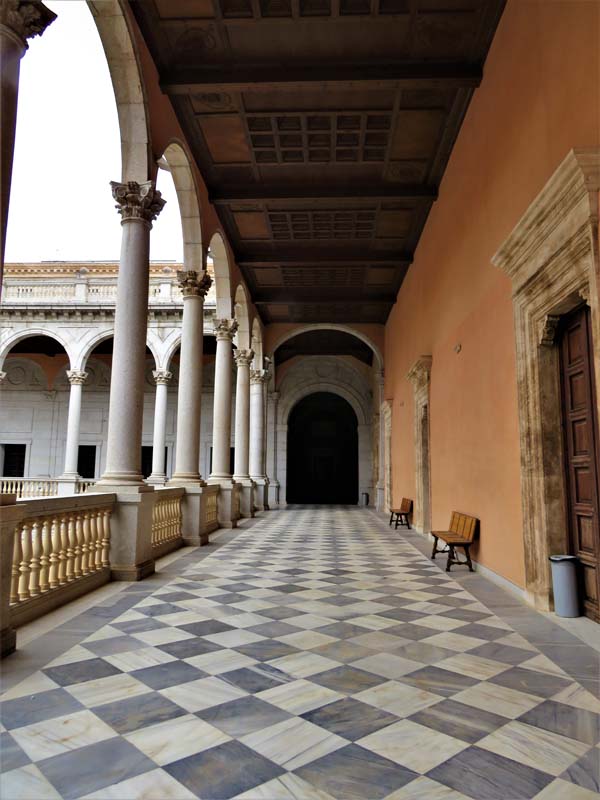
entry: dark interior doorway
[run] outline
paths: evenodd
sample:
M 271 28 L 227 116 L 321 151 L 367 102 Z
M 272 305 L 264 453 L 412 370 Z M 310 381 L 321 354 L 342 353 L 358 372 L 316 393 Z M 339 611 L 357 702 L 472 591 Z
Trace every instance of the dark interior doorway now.
M 288 423 L 287 472 L 287 503 L 342 504 L 356 504 L 358 500 L 358 422 L 355 412 L 347 401 L 335 394 L 322 392 L 309 395 L 301 400 L 291 412 Z

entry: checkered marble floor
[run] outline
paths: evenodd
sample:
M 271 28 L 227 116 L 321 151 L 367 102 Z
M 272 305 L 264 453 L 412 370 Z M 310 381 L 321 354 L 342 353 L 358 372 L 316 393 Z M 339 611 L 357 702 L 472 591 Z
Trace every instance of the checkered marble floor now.
M 372 513 L 353 508 L 308 507 L 270 513 L 216 552 L 193 566 L 5 694 L 2 705 L 0 795 L 3 800 L 59 798 L 167 800 L 243 798 L 247 800 L 380 800 L 496 800 L 591 800 L 599 793 L 600 702 L 489 610 Z

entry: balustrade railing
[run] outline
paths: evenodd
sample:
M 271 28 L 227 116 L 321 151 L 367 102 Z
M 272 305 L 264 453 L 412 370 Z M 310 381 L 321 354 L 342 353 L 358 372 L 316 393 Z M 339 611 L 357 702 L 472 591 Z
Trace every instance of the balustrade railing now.
M 49 479 L 0 477 L 0 494 L 16 494 L 19 499 L 25 498 L 48 497 L 52 497 L 58 494 L 58 479 Z
M 204 487 L 203 492 L 205 499 L 203 506 L 203 517 L 202 524 L 203 532 L 206 536 L 210 532 L 218 528 L 218 499 L 219 489 L 218 485 L 209 486 Z
M 172 488 L 163 488 L 155 490 L 155 502 L 153 511 L 151 541 L 154 557 L 159 557 L 182 544 L 182 499 L 185 493 L 185 488 L 174 487 Z
M 94 486 L 96 482 L 95 478 L 94 480 L 79 480 L 76 485 L 76 493 L 81 494 L 87 492 L 90 488 Z
M 15 532 L 10 597 L 11 617 L 16 625 L 38 617 L 61 604 L 100 585 L 109 580 L 110 519 L 115 501 L 115 494 L 99 494 L 86 496 L 29 500 L 24 503 L 25 515 Z

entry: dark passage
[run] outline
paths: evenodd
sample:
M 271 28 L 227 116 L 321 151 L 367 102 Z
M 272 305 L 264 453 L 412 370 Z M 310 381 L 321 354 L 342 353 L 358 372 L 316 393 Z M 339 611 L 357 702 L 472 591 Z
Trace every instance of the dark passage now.
M 300 401 L 291 412 L 288 424 L 287 476 L 287 503 L 356 504 L 358 500 L 358 448 L 357 419 L 354 411 L 348 402 L 337 395 L 322 392 L 309 395 Z

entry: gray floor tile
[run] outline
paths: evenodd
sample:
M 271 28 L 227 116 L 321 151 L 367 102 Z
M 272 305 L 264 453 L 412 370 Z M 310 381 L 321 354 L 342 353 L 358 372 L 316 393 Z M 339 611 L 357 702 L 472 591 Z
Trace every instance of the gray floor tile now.
M 6 701 L 0 704 L 0 718 L 3 724 L 8 730 L 22 727 L 43 720 L 59 717 L 84 708 L 73 696 L 62 688 L 51 690 Z

